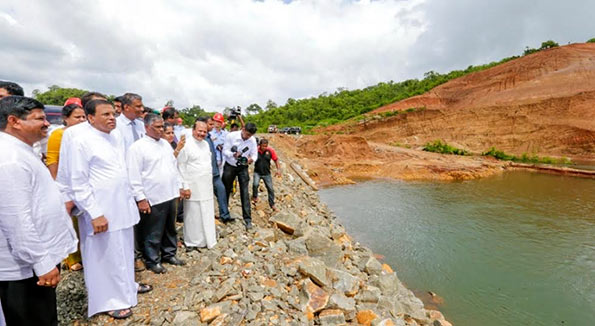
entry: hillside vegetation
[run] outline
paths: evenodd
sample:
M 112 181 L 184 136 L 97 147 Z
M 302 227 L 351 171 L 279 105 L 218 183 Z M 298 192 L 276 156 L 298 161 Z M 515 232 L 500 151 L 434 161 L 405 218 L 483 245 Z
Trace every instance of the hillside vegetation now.
M 287 126 L 300 126 L 306 133 L 315 127 L 326 127 L 353 118 L 391 103 L 425 93 L 434 88 L 449 81 L 475 72 L 482 71 L 521 57 L 522 56 L 511 56 L 495 62 L 477 66 L 472 65 L 463 70 L 456 70 L 443 74 L 432 71 L 426 72 L 423 79 L 412 79 L 400 82 L 388 81 L 362 89 L 351 90 L 339 89 L 331 94 L 323 93 L 316 97 L 297 100 L 290 98 L 283 106 L 267 105 L 268 110 L 249 116 L 249 120 L 256 123 L 260 132 L 265 132 L 268 125 L 275 124 L 280 127 Z M 549 40 L 542 43 L 538 49 L 528 47 L 523 51 L 523 56 L 558 46 L 556 42 Z

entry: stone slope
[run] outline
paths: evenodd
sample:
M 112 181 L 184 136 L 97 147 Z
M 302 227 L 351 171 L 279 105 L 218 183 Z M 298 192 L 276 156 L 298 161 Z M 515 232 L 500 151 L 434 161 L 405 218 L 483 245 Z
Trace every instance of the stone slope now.
M 274 178 L 279 213 L 273 213 L 267 206 L 264 191 L 260 202 L 253 208 L 254 231 L 246 232 L 241 222 L 217 226 L 219 234 L 218 243 L 214 249 L 188 253 L 180 248 L 180 256 L 188 262 L 187 266 L 177 267 L 167 265 L 167 274 L 156 275 L 148 271 L 137 273 L 137 280 L 153 284 L 154 292 L 139 296 L 139 303 L 130 319 L 117 322 L 104 315 L 85 320 L 86 298 L 81 273 L 65 272 L 64 279 L 57 289 L 61 324 L 94 325 L 112 324 L 119 325 L 339 325 L 449 325 L 440 312 L 425 309 L 423 303 L 401 283 L 391 267 L 380 262 L 371 251 L 351 239 L 332 213 L 319 200 L 318 196 L 291 171 L 284 169 L 283 179 Z M 241 216 L 238 193 L 231 201 L 232 216 Z

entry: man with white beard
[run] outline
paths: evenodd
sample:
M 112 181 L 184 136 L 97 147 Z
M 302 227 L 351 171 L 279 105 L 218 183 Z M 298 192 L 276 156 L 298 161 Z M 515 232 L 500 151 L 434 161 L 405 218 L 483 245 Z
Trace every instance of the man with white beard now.
M 85 265 L 84 271 L 88 297 L 88 317 L 100 312 L 106 312 L 114 318 L 126 318 L 132 315 L 131 307 L 137 305 L 137 294 L 151 291 L 151 286 L 136 284 L 134 280 L 134 244 L 133 227 L 139 220 L 139 213 L 133 198 L 126 167 L 123 140 L 118 132 L 111 132 L 116 128 L 115 110 L 112 104 L 105 100 L 93 100 L 84 105 L 90 126 L 85 133 L 72 140 L 70 151 L 70 181 L 76 205 L 85 212 L 79 219 L 81 243 L 81 251 Z
M 178 168 L 183 181 L 183 188 L 187 195 L 184 205 L 184 241 L 188 250 L 193 250 L 202 247 L 212 248 L 216 243 L 216 231 L 214 217 L 214 206 L 212 176 L 211 157 L 211 153 L 209 145 L 205 139 L 207 132 L 207 123 L 197 120 L 194 125 L 192 132 L 192 137 L 187 141 L 185 146 L 179 153 L 178 158 Z

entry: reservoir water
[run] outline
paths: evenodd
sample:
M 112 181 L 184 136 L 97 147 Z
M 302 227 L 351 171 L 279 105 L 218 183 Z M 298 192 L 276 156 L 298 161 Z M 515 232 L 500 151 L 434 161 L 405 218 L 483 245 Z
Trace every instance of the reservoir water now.
M 435 292 L 445 301 L 437 306 L 455 326 L 550 325 L 595 325 L 595 180 L 524 172 L 509 172 L 498 176 L 477 180 L 454 183 L 371 181 L 353 185 L 324 189 L 319 192 L 321 198 L 336 214 L 339 220 L 356 240 L 384 256 L 384 261 L 393 267 L 402 281 L 416 293 Z

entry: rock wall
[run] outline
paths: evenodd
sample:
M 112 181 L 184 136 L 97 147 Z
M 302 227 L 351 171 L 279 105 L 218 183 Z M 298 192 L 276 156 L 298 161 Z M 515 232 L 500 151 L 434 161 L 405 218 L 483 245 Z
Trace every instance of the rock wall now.
M 284 169 L 283 178 L 274 178 L 278 212 L 274 212 L 268 207 L 265 188 L 261 186 L 260 202 L 253 207 L 254 228 L 248 233 L 240 220 L 226 225 L 218 223 L 218 243 L 213 249 L 189 252 L 180 247 L 179 256 L 189 263 L 184 267 L 165 265 L 169 272 L 159 275 L 146 271 L 137 274 L 137 281 L 153 284 L 153 292 L 139 296 L 139 305 L 133 309 L 134 315 L 125 321 L 115 321 L 103 314 L 86 320 L 86 296 L 81 272 L 66 272 L 57 290 L 60 324 L 97 325 L 108 323 L 120 324 L 177 325 L 426 325 L 450 325 L 438 311 L 424 309 L 423 303 L 400 282 L 394 269 L 378 261 L 370 250 L 355 242 L 314 192 L 290 170 Z M 234 217 L 242 216 L 238 193 L 231 199 L 231 210 Z

